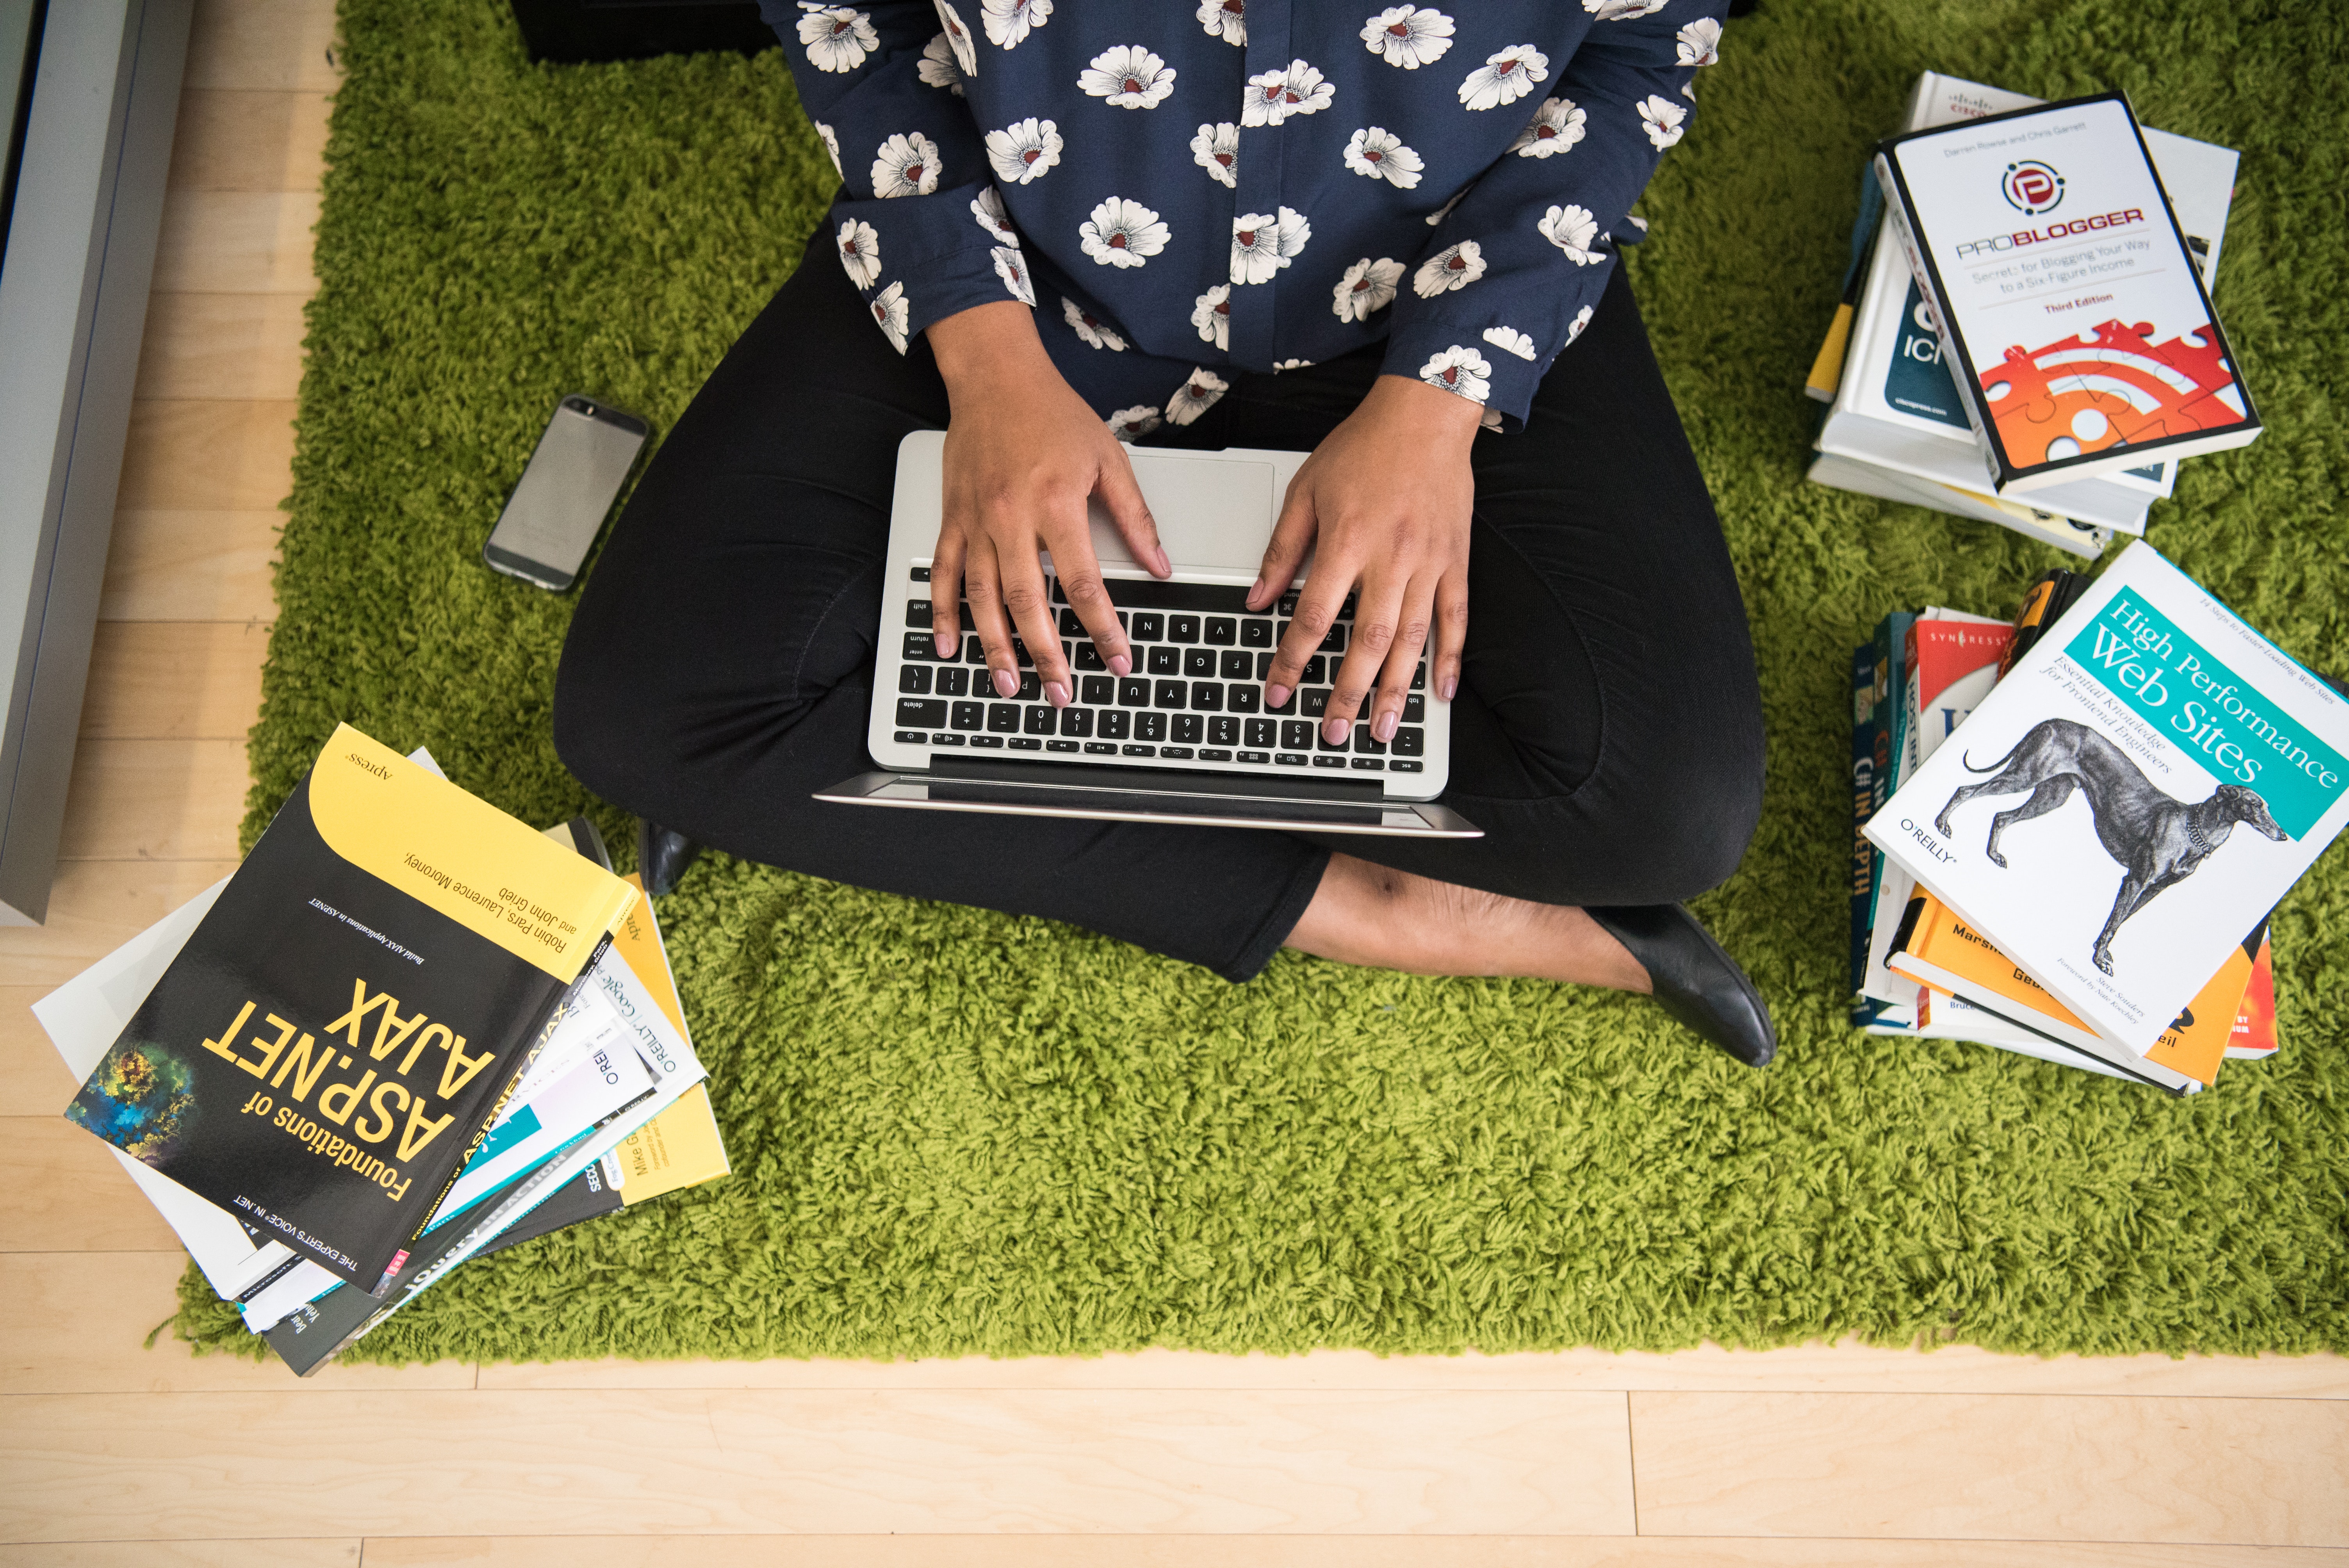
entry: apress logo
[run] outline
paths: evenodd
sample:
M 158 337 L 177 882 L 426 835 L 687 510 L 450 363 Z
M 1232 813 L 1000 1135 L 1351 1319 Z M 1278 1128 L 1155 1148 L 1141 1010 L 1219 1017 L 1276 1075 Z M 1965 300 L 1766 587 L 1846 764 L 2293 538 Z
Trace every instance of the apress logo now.
M 2060 204 L 2064 195 L 2064 182 L 2063 177 L 2050 166 L 2038 160 L 2024 160 L 2008 165 L 2002 180 L 2002 191 L 2009 203 L 2027 216 L 2035 216 L 2053 210 Z

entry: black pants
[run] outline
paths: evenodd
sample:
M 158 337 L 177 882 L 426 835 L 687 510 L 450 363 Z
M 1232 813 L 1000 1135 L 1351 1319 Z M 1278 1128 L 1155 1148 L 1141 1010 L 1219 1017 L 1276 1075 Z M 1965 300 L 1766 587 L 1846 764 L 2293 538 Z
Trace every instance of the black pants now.
M 1449 803 L 1485 831 L 1479 841 L 1425 841 L 883 810 L 815 802 L 809 794 L 872 766 L 864 744 L 896 445 L 909 430 L 947 425 L 949 401 L 924 341 L 901 358 L 873 326 L 819 233 L 799 270 L 729 354 L 659 449 L 585 587 L 557 677 L 554 738 L 567 766 L 605 799 L 698 841 L 747 858 L 859 886 L 1071 922 L 1245 981 L 1281 945 L 1316 890 L 1331 849 L 1456 883 L 1554 904 L 1624 905 L 1679 901 L 1723 881 L 1742 856 L 1761 807 L 1763 730 L 1749 630 L 1718 523 L 1619 270 L 1587 332 L 1546 377 L 1526 431 L 1475 439 L 1469 630 L 1453 720 Z M 1232 375 L 1233 388 L 1192 427 L 1164 431 L 1151 444 L 1311 449 L 1357 405 L 1379 370 L 1373 351 L 1276 377 Z

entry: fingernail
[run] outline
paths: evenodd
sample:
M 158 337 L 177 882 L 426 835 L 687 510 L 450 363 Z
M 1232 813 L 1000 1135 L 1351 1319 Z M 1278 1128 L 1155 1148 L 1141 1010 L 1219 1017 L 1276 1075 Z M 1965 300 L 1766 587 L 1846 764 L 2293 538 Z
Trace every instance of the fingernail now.
M 1325 738 L 1334 743 L 1343 740 L 1346 737 L 1349 727 L 1347 720 L 1332 717 L 1325 722 L 1323 732 Z
M 994 671 L 994 684 L 1000 696 L 1008 698 L 1016 695 L 1019 687 L 1019 678 L 1010 671 L 999 668 Z
M 1269 707 L 1278 707 L 1289 701 L 1292 689 L 1286 686 L 1275 684 L 1268 686 L 1268 703 Z
M 1439 684 L 1440 694 L 1445 702 L 1453 701 L 1456 694 L 1457 677 L 1448 674 L 1441 677 Z
M 1109 666 L 1112 673 L 1121 677 L 1129 676 L 1132 671 L 1132 662 L 1130 656 L 1124 653 L 1110 655 L 1107 661 Z
M 1171 573 L 1171 561 L 1162 545 L 1155 550 L 1158 573 L 1162 574 Z
M 957 634 L 934 634 L 934 642 L 941 658 L 952 658 L 955 655 L 958 639 Z
M 1389 712 L 1381 714 L 1373 723 L 1374 738 L 1382 743 L 1392 739 L 1397 727 L 1398 721 L 1396 714 Z
M 1255 603 L 1259 594 L 1263 593 L 1265 585 L 1263 578 L 1260 574 L 1252 583 L 1246 596 L 1246 603 L 1251 605 Z
M 1070 688 L 1063 683 L 1055 681 L 1045 684 L 1044 692 L 1050 705 L 1056 707 L 1067 707 L 1071 700 Z

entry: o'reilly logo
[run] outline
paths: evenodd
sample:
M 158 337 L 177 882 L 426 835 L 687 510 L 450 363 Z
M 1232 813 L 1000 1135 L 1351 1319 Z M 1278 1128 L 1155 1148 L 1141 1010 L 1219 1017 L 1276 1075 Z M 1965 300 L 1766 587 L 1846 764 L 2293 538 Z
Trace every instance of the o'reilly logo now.
M 2026 216 L 2033 217 L 2056 208 L 2064 199 L 2064 181 L 2054 167 L 2038 160 L 2023 160 L 2007 165 L 2001 187 L 2007 201 Z

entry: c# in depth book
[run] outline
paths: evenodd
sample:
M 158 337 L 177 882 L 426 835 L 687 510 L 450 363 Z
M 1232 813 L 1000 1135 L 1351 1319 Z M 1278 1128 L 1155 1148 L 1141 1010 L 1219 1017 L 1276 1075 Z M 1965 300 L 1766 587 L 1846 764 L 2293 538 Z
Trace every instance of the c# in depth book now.
M 376 1292 L 490 1125 L 551 1011 L 579 977 L 637 896 L 622 880 L 346 725 L 340 727 L 67 1109 L 68 1119 L 365 1292 Z

